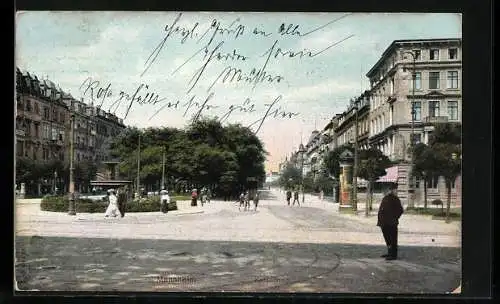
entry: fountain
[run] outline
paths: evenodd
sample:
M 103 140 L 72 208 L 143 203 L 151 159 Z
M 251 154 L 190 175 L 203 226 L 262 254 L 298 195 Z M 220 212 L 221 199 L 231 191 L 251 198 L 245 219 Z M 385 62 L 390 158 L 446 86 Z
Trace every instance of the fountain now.
M 101 188 L 105 190 L 113 188 L 120 188 L 125 186 L 128 188 L 132 183 L 132 181 L 117 179 L 118 175 L 119 177 L 117 165 L 121 162 L 114 160 L 116 161 L 106 161 L 102 163 L 105 165 L 105 173 L 98 172 L 96 176 L 96 180 L 91 181 L 90 183 L 92 187 L 97 187 Z

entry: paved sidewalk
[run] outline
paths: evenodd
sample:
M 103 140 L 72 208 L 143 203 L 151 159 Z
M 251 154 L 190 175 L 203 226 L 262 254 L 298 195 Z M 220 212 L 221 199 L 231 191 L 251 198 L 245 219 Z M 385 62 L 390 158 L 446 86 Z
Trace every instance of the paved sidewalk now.
M 237 205 L 232 202 L 214 201 L 204 206 L 191 207 L 188 201 L 178 203 L 179 210 L 164 214 L 159 212 L 137 213 L 127 213 L 124 218 L 104 218 L 102 214 L 80 213 L 73 217 L 63 213 L 41 211 L 36 204 L 20 204 L 16 206 L 16 219 L 15 226 L 17 235 L 27 235 L 82 237 L 97 237 L 151 239 L 191 240 L 250 241 L 283 242 L 291 243 L 304 242 L 312 243 L 383 244 L 383 239 L 374 216 L 368 218 L 338 212 L 338 207 L 333 204 L 311 199 L 299 207 L 288 207 L 284 201 L 277 198 L 261 199 L 258 211 L 239 211 Z M 401 245 L 410 246 L 460 247 L 461 241 L 460 226 L 456 223 L 447 224 L 440 221 L 434 221 L 424 217 L 404 215 L 401 220 L 399 239 Z

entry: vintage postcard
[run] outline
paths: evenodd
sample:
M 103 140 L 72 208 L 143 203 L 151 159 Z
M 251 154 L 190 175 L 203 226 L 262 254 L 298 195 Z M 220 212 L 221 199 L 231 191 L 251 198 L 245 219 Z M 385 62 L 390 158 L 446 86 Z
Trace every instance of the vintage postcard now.
M 19 11 L 16 16 L 15 72 L 15 287 L 17 291 L 243 292 L 326 293 L 445 293 L 461 292 L 461 224 L 462 23 L 461 14 L 407 13 L 334 13 Z

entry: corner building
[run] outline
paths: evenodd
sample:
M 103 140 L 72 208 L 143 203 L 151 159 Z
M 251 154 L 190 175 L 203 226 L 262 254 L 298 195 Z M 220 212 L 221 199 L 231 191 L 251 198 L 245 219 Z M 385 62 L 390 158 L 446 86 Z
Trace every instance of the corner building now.
M 409 149 L 412 126 L 412 101 L 414 105 L 413 122 L 414 140 L 415 144 L 421 142 L 427 144 L 435 124 L 450 122 L 461 123 L 462 97 L 462 88 L 461 84 L 462 74 L 462 39 L 425 39 L 421 40 L 396 40 L 385 50 L 381 57 L 366 75 L 370 81 L 370 116 L 369 143 L 379 149 L 392 160 L 400 163 L 397 174 L 399 195 L 406 199 L 408 186 L 407 173 L 411 156 Z M 431 188 L 441 188 L 443 183 L 442 178 L 436 177 L 434 181 L 430 181 Z M 415 81 L 412 80 L 413 69 L 415 73 Z M 443 192 L 438 189 L 437 193 Z

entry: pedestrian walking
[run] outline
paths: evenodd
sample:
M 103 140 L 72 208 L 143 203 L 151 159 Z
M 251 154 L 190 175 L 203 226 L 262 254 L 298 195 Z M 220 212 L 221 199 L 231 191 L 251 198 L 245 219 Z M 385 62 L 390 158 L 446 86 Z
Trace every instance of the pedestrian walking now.
M 245 192 L 244 199 L 244 209 L 245 211 L 250 209 L 250 194 L 248 190 Z
M 379 207 L 377 226 L 381 227 L 384 239 L 388 249 L 387 254 L 381 255 L 387 260 L 393 260 L 397 259 L 398 249 L 398 229 L 399 219 L 404 211 L 400 200 L 395 193 L 395 187 L 391 186 L 386 192 Z
M 206 196 L 207 202 L 210 203 L 211 199 L 212 193 L 210 189 L 211 188 L 207 189 Z
M 166 189 L 162 189 L 160 192 L 161 210 L 161 212 L 166 213 L 168 213 L 168 208 L 170 201 L 170 197 L 168 192 Z
M 108 196 L 109 204 L 105 213 L 105 217 L 110 217 L 110 216 L 114 217 L 118 216 L 119 211 L 118 207 L 117 198 L 115 194 L 115 190 L 113 189 L 109 189 L 108 192 L 109 195 Z
M 300 207 L 299 198 L 299 192 L 300 191 L 296 190 L 294 192 L 294 198 L 292 206 L 296 204 L 294 203 L 297 202 L 297 203 Z
M 292 196 L 292 192 L 289 190 L 287 190 L 286 195 L 287 204 L 290 205 L 290 201 Z
M 259 201 L 259 194 L 258 189 L 257 192 L 256 190 L 253 198 L 254 204 L 254 211 L 256 211 Z
M 192 193 L 191 194 L 191 206 L 197 206 L 197 200 L 198 196 L 197 189 L 193 189 Z
M 323 201 L 324 197 L 324 192 L 322 189 L 320 192 L 320 200 Z
M 241 207 L 244 206 L 245 206 L 245 194 L 246 193 L 242 192 L 239 197 L 239 211 L 241 211 Z
M 127 198 L 127 193 L 125 189 L 119 189 L 118 192 L 117 200 L 118 202 L 118 209 L 120 214 L 122 218 L 124 217 L 125 213 Z

